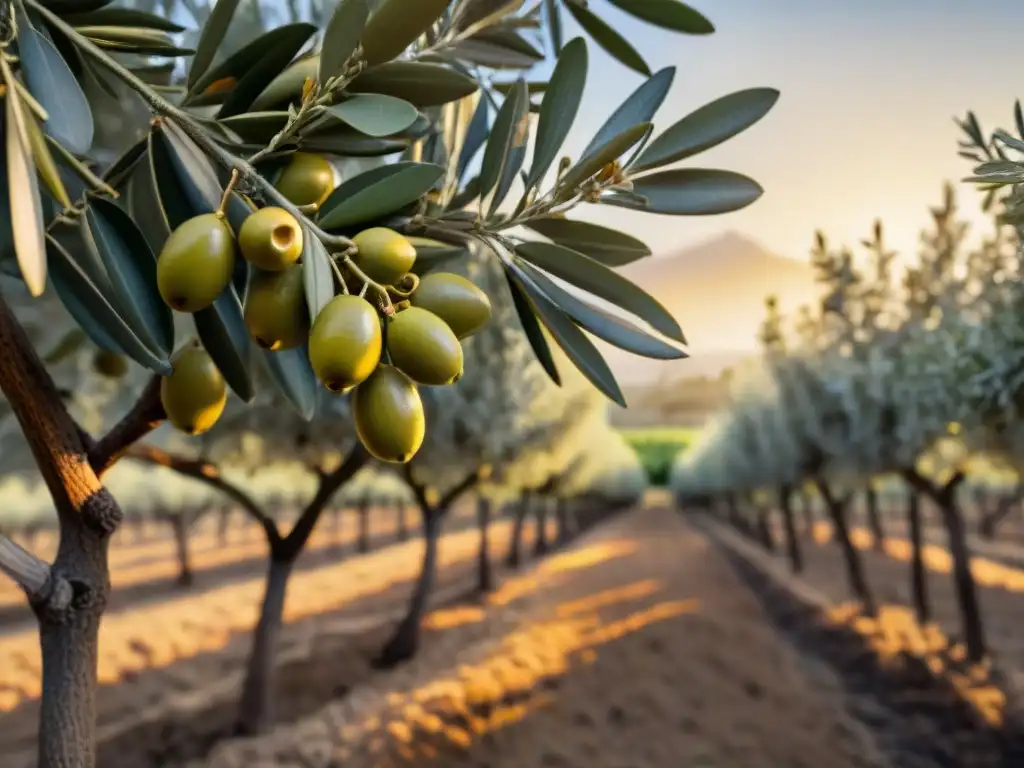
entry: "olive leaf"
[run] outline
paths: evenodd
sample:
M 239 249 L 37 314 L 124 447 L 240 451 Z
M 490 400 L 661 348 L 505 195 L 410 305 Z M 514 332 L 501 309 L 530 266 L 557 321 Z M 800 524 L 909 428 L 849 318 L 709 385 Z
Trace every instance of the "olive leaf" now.
M 211 306 L 193 314 L 194 324 L 200 340 L 230 388 L 245 402 L 251 402 L 255 395 L 249 363 L 250 339 L 244 320 L 243 309 L 234 287 L 229 285 Z
M 309 362 L 308 351 L 305 347 L 273 352 L 259 349 L 265 363 L 269 374 L 279 390 L 292 405 L 300 416 L 307 422 L 311 421 L 315 415 L 319 388 L 318 382 Z
M 527 90 L 525 81 L 519 80 L 507 97 L 498 112 L 484 152 L 480 175 L 480 196 L 485 199 L 506 175 L 507 168 L 514 167 L 513 175 L 518 172 L 524 158 L 516 150 L 525 147 L 529 131 L 527 104 Z M 501 203 L 500 188 L 493 198 L 490 208 L 491 214 Z M 515 167 L 517 159 L 519 167 Z
M 311 322 L 315 320 L 321 311 L 335 295 L 334 276 L 330 261 L 330 256 L 321 242 L 310 230 L 304 228 L 302 264 L 305 296 Z
M 456 169 L 456 178 L 460 181 L 464 178 L 467 168 L 487 140 L 490 131 L 489 118 L 489 100 L 481 96 L 478 101 L 474 113 L 466 130 Z
M 172 369 L 169 359 L 165 356 L 159 356 L 142 343 L 75 260 L 53 237 L 46 237 L 46 246 L 51 280 L 58 298 L 75 321 L 95 344 L 103 348 L 126 355 L 153 372 L 163 376 L 171 375 Z
M 608 0 L 611 4 L 637 18 L 665 29 L 687 34 L 704 35 L 714 33 L 714 27 L 708 19 L 691 7 L 677 0 Z
M 584 157 L 567 171 L 565 175 L 559 180 L 559 187 L 568 192 L 574 192 L 584 182 L 589 179 L 605 167 L 616 160 L 651 133 L 652 123 L 640 123 L 629 128 L 610 140 L 596 151 Z
M 323 35 L 317 79 L 321 84 L 326 82 L 329 78 L 341 75 L 349 59 L 359 44 L 369 16 L 370 8 L 366 0 L 341 0 L 328 23 Z
M 369 64 L 379 64 L 396 58 L 437 20 L 442 16 L 452 0 L 380 0 L 367 21 L 361 42 L 365 61 Z
M 586 222 L 556 217 L 533 219 L 526 222 L 525 226 L 563 246 L 583 254 L 609 267 L 620 267 L 651 255 L 650 249 L 641 241 L 617 230 Z
M 45 135 L 32 114 L 28 111 L 25 115 L 25 124 L 30 143 L 31 153 L 38 173 L 55 200 L 59 203 L 62 209 L 69 209 L 72 204 L 61 173 L 53 156 L 49 149 Z M 52 217 L 46 216 L 46 220 Z
M 226 35 L 241 0 L 219 0 L 213 6 L 209 16 L 201 32 L 191 64 L 187 79 L 187 84 L 190 92 L 200 91 L 206 86 L 199 86 L 202 77 L 206 74 L 214 60 L 217 52 Z M 217 78 L 213 77 L 211 82 Z
M 582 5 L 574 2 L 565 3 L 570 13 L 579 25 L 610 55 L 629 68 L 650 78 L 651 72 L 643 58 L 627 40 L 606 22 Z
M 354 95 L 340 103 L 327 108 L 328 113 L 360 132 L 371 137 L 393 136 L 409 128 L 417 119 L 419 114 L 416 108 L 404 100 L 391 96 L 380 94 Z
M 275 108 L 279 108 L 301 97 L 302 90 L 307 78 L 316 79 L 318 74 L 320 55 L 316 54 L 297 59 L 275 78 L 255 100 L 250 107 L 250 111 L 263 111 Z
M 107 198 L 95 197 L 85 211 L 87 227 L 83 230 L 89 233 L 105 268 L 110 284 L 114 301 L 125 320 L 148 346 L 166 356 L 172 352 L 174 345 L 174 327 L 172 311 L 161 299 L 157 285 L 156 258 L 142 233 L 129 214 Z
M 444 173 L 444 169 L 436 165 L 425 163 L 403 162 L 368 171 L 342 184 L 330 195 L 321 208 L 320 225 L 328 229 L 345 227 L 375 219 L 398 210 L 417 200 L 434 186 Z
M 400 98 L 418 107 L 439 106 L 472 95 L 479 87 L 477 81 L 449 67 L 435 63 L 408 61 L 393 61 L 365 70 L 350 84 L 348 91 L 352 93 L 377 93 Z
M 621 349 L 647 358 L 665 360 L 687 358 L 686 352 L 654 336 L 626 320 L 615 316 L 588 303 L 575 296 L 557 284 L 542 272 L 528 263 L 519 260 L 516 265 L 527 274 L 540 290 L 557 306 L 577 324 L 599 338 Z
M 10 214 L 14 246 L 20 272 L 31 295 L 39 296 L 46 290 L 47 262 L 42 205 L 35 167 L 32 157 L 26 116 L 18 90 L 8 86 L 5 98 L 5 152 L 9 192 Z M 6 59 L 0 55 L 0 70 L 6 83 L 12 83 L 14 78 Z
M 446 57 L 461 59 L 482 66 L 493 68 L 504 68 L 527 69 L 543 59 L 545 55 L 517 33 L 511 30 L 491 27 L 457 43 L 446 52 Z
M 562 49 L 541 106 L 536 135 L 533 160 L 526 182 L 527 190 L 532 189 L 545 175 L 555 160 L 576 118 L 586 82 L 588 67 L 588 55 L 585 41 L 581 38 L 574 38 Z
M 349 129 L 303 136 L 298 143 L 299 148 L 308 152 L 331 154 L 347 157 L 379 157 L 394 154 L 405 150 L 409 145 L 409 140 L 405 138 L 373 138 Z
M 294 58 L 317 30 L 314 25 L 303 23 L 296 23 L 277 28 L 261 36 L 240 51 L 235 56 L 250 55 L 258 55 L 256 59 L 249 64 L 245 73 L 227 95 L 218 114 L 218 118 L 233 116 L 246 111 L 268 86 Z M 248 54 L 250 48 L 252 53 Z
M 127 26 L 153 29 L 173 33 L 185 32 L 185 28 L 162 16 L 145 11 L 130 8 L 114 7 L 109 7 L 90 11 L 63 15 L 64 20 L 75 27 L 92 25 L 97 26 Z
M 510 269 L 506 269 L 505 274 L 507 283 L 520 324 L 537 360 L 554 384 L 561 387 L 561 378 L 546 338 L 532 304 Z
M 640 288 L 619 274 L 589 257 L 558 244 L 533 241 L 519 244 L 514 248 L 517 254 L 534 265 L 582 290 L 607 301 L 645 321 L 665 336 L 681 343 L 686 342 L 678 323 L 660 303 Z
M 774 105 L 779 97 L 779 91 L 771 88 L 753 88 L 732 93 L 708 103 L 675 123 L 652 141 L 631 167 L 634 172 L 666 165 L 695 155 L 720 144 L 745 130 L 763 118 Z
M 675 67 L 667 67 L 657 72 L 634 91 L 615 111 L 596 133 L 594 137 L 581 154 L 582 159 L 597 152 L 611 140 L 636 124 L 651 122 L 666 97 L 674 79 Z
M 537 316 L 572 363 L 599 391 L 622 407 L 626 407 L 625 399 L 609 367 L 595 346 L 564 312 L 549 298 L 543 293 L 529 275 L 512 261 L 509 265 L 509 273 L 524 293 Z
M 544 0 L 548 29 L 552 47 L 552 53 L 557 56 L 560 52 L 563 46 L 562 41 L 562 31 L 560 14 L 558 0 Z
M 763 189 L 757 182 L 744 175 L 729 171 L 712 169 L 684 168 L 653 173 L 632 179 L 633 193 L 646 198 L 645 202 L 638 202 L 631 198 L 615 196 L 602 196 L 600 202 L 626 208 L 670 215 L 712 215 L 736 211 L 754 203 L 763 193 Z
M 89 151 L 93 141 L 94 127 L 92 111 L 83 91 L 68 65 L 52 42 L 34 29 L 24 15 L 19 13 L 18 51 L 26 86 L 48 115 L 44 128 L 47 133 L 74 153 L 81 155 Z

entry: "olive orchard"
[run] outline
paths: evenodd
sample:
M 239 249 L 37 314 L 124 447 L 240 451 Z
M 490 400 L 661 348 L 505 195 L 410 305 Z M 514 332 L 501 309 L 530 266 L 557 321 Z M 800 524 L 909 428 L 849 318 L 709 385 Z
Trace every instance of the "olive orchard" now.
M 525 335 L 549 377 L 559 381 L 549 338 L 598 390 L 621 404 L 622 391 L 584 330 L 639 355 L 682 358 L 682 331 L 662 306 L 610 269 L 650 254 L 635 238 L 565 217 L 578 204 L 611 205 L 659 215 L 706 215 L 741 209 L 762 194 L 756 182 L 732 171 L 668 167 L 733 137 L 763 117 L 778 97 L 772 89 L 753 89 L 724 96 L 653 137 L 653 120 L 673 81 L 672 68 L 652 73 L 638 51 L 584 4 L 547 2 L 530 8 L 514 0 L 342 0 L 319 26 L 297 21 L 260 34 L 225 57 L 217 55 L 240 2 L 220 0 L 204 20 L 193 53 L 173 38 L 181 27 L 156 14 L 110 7 L 107 1 L 13 0 L 0 5 L 8 232 L 0 233 L 4 269 L 15 280 L 0 299 L 0 385 L 58 510 L 60 546 L 52 564 L 2 540 L 0 566 L 23 587 L 38 618 L 43 662 L 39 765 L 89 767 L 95 763 L 94 706 L 97 631 L 109 591 L 108 543 L 123 513 L 101 478 L 127 451 L 159 459 L 158 449 L 133 446 L 167 420 L 185 434 L 203 434 L 248 405 L 270 417 L 281 397 L 317 432 L 340 436 L 350 404 L 356 435 L 337 466 L 324 467 L 309 510 L 342 484 L 368 456 L 403 464 L 413 459 L 428 433 L 420 387 L 446 387 L 464 375 L 463 339 L 484 325 L 491 304 L 478 288 L 438 268 L 478 247 L 500 266 Z M 101 436 L 75 421 L 11 302 L 21 289 L 38 298 L 49 287 L 91 343 L 149 373 L 134 403 Z M 560 15 L 566 11 L 606 52 L 648 79 L 601 126 L 578 160 L 557 157 L 572 126 L 586 80 L 588 49 L 582 37 L 562 45 Z M 637 5 L 612 3 L 658 26 L 695 35 L 713 31 L 704 17 L 676 0 Z M 495 70 L 525 70 L 544 57 L 526 36 L 546 26 L 557 62 L 547 86 L 494 82 Z M 336 180 L 328 158 L 399 156 L 398 160 Z M 317 516 L 309 514 L 284 538 L 267 525 L 268 539 L 300 548 Z M 170 71 L 148 59 L 187 59 L 183 83 L 166 81 Z M 109 146 L 111 120 L 137 134 L 121 146 Z M 597 308 L 587 294 L 621 308 L 622 315 Z
M 861 557 L 850 536 L 849 509 L 855 490 L 864 489 L 868 524 L 879 547 L 886 534 L 878 508 L 878 486 L 907 494 L 906 514 L 912 551 L 910 573 L 912 601 L 921 622 L 932 618 L 922 552 L 925 539 L 920 500 L 927 497 L 938 510 L 952 558 L 952 576 L 969 660 L 980 661 L 988 651 L 970 561 L 962 488 L 978 458 L 1020 467 L 1018 402 L 1022 383 L 1018 235 L 1013 227 L 1016 190 L 1001 200 L 991 192 L 984 204 L 1000 215 L 977 246 L 965 245 L 966 225 L 958 217 L 954 190 L 947 185 L 940 205 L 932 209 L 932 225 L 922 235 L 918 256 L 897 284 L 892 275 L 892 253 L 885 248 L 880 223 L 863 243 L 867 256 L 857 268 L 849 250 L 831 251 L 820 234 L 812 255 L 824 286 L 820 311 L 803 310 L 788 328 L 773 299 L 769 299 L 761 362 L 692 452 L 678 460 L 672 481 L 681 502 L 724 503 L 735 523 L 750 529 L 741 509 L 751 497 L 772 496 L 774 504 L 753 504 L 763 519 L 776 507 L 782 512 L 782 527 L 794 571 L 802 566 L 792 499 L 808 484 L 816 486 L 842 552 L 850 588 L 867 613 L 875 609 Z M 993 153 L 971 116 L 964 124 L 973 152 Z M 988 181 L 1006 181 L 1006 161 L 992 159 L 978 171 Z M 1024 144 L 1011 136 L 1010 147 Z

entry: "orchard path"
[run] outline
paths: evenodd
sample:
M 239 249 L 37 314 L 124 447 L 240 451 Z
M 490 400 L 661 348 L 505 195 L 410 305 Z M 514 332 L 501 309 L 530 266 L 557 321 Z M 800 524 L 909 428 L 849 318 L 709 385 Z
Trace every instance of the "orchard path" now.
M 546 768 L 765 768 L 885 766 L 872 737 L 846 714 L 844 697 L 834 677 L 804 664 L 788 641 L 776 630 L 759 601 L 713 544 L 679 515 L 656 502 L 600 524 L 563 551 L 506 580 L 485 606 L 473 604 L 438 609 L 429 617 L 427 641 L 418 660 L 391 673 L 376 675 L 318 712 L 259 739 L 221 743 L 206 759 L 188 763 L 189 768 L 275 767 L 418 768 Z

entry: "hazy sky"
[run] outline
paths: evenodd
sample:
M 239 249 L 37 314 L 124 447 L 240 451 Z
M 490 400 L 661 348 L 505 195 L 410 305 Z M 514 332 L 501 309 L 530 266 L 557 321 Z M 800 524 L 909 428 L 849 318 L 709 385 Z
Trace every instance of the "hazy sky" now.
M 958 181 L 970 173 L 970 163 L 956 156 L 959 130 L 952 120 L 973 108 L 986 128 L 1012 126 L 1012 102 L 1021 94 L 1021 35 L 1024 28 L 1024 4 L 1018 0 L 773 0 L 694 1 L 693 5 L 708 15 L 718 30 L 709 37 L 688 37 L 667 32 L 633 20 L 603 0 L 591 0 L 591 5 L 638 46 L 654 71 L 669 64 L 678 67 L 674 86 L 657 120 L 657 130 L 716 97 L 747 87 L 770 86 L 781 90 L 781 100 L 762 122 L 722 146 L 684 162 L 689 165 L 726 168 L 752 175 L 766 190 L 762 199 L 743 212 L 708 218 L 661 217 L 592 206 L 580 214 L 642 236 L 657 253 L 667 253 L 730 228 L 750 235 L 779 255 L 806 258 L 815 228 L 822 228 L 835 242 L 855 243 L 879 216 L 887 225 L 891 244 L 902 251 L 912 250 L 927 219 L 927 206 L 939 203 L 943 179 Z M 608 113 L 643 80 L 591 45 L 591 73 L 583 107 L 567 151 L 578 153 Z M 964 183 L 963 208 L 974 214 L 979 197 Z M 579 31 L 565 12 L 566 40 Z

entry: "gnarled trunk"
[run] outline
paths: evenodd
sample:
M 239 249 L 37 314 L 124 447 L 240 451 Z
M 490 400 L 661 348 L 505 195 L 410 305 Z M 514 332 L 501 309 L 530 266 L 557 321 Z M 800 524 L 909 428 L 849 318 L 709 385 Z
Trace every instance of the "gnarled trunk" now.
M 283 613 L 288 581 L 295 561 L 275 553 L 272 549 L 265 585 L 265 591 L 258 622 L 253 632 L 253 637 L 238 714 L 236 730 L 242 735 L 253 735 L 266 732 L 273 723 L 274 678 L 278 640 L 283 621 Z
M 374 662 L 376 667 L 384 669 L 391 668 L 414 657 L 419 647 L 422 623 L 437 574 L 438 539 L 440 535 L 443 509 L 423 513 L 424 551 L 420 573 L 405 615 Z

